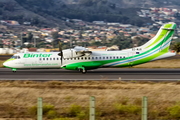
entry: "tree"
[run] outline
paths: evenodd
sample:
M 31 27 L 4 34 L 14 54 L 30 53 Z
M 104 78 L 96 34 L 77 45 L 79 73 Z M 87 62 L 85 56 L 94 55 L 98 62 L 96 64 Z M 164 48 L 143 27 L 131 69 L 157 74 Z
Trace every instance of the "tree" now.
M 51 34 L 53 39 L 56 40 L 57 40 L 59 36 L 58 32 L 52 32 L 52 34 Z
M 32 42 L 33 36 L 34 35 L 30 32 L 28 32 L 27 36 L 27 40 L 30 42 Z
M 53 47 L 55 48 L 59 41 L 58 38 L 59 36 L 58 32 L 52 32 L 52 34 L 51 34 L 54 41 L 53 42 Z
M 180 42 L 177 42 L 179 43 L 174 43 L 176 44 L 172 45 L 172 50 L 175 50 L 177 53 L 180 52 Z

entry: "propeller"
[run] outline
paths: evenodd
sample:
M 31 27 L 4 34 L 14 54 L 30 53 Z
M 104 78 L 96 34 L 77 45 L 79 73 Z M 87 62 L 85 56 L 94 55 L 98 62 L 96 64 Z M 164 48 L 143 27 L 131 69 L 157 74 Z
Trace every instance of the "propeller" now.
M 60 56 L 61 56 L 61 66 L 63 62 L 63 52 L 62 48 L 62 44 L 59 40 L 59 49 L 60 53 L 57 54 Z

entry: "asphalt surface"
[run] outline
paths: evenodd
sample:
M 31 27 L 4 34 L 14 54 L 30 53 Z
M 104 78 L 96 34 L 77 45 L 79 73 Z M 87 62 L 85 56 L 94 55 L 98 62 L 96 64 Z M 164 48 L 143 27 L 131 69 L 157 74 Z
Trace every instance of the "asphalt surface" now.
M 0 60 L 6 60 L 12 57 L 12 55 L 0 55 Z
M 73 80 L 118 80 L 122 80 L 126 81 L 131 80 L 137 80 L 156 81 L 179 81 L 180 79 L 180 69 L 152 69 L 132 68 L 103 68 L 92 70 L 87 71 L 87 73 L 85 74 L 83 74 L 77 71 L 66 70 L 62 69 L 36 69 L 28 70 L 30 69 L 22 70 L 17 70 L 16 74 L 12 72 L 11 69 L 5 68 L 0 68 L 0 80 L 38 80 L 42 81 L 53 80 L 68 80 L 66 81 Z

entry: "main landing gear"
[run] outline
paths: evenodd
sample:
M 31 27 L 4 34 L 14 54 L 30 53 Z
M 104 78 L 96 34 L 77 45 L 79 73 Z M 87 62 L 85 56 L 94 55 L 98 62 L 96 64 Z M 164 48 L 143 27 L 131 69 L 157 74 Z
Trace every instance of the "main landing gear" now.
M 12 72 L 14 72 L 15 73 L 17 69 L 13 68 L 12 67 Z
M 88 71 L 83 67 L 78 67 L 77 70 L 83 74 L 84 74 Z

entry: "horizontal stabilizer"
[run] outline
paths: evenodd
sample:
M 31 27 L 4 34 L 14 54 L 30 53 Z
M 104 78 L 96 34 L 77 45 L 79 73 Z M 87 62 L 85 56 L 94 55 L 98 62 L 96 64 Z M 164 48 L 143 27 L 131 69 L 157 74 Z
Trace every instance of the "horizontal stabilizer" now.
M 164 30 L 169 30 L 170 31 L 175 29 L 167 28 L 161 28 Z

